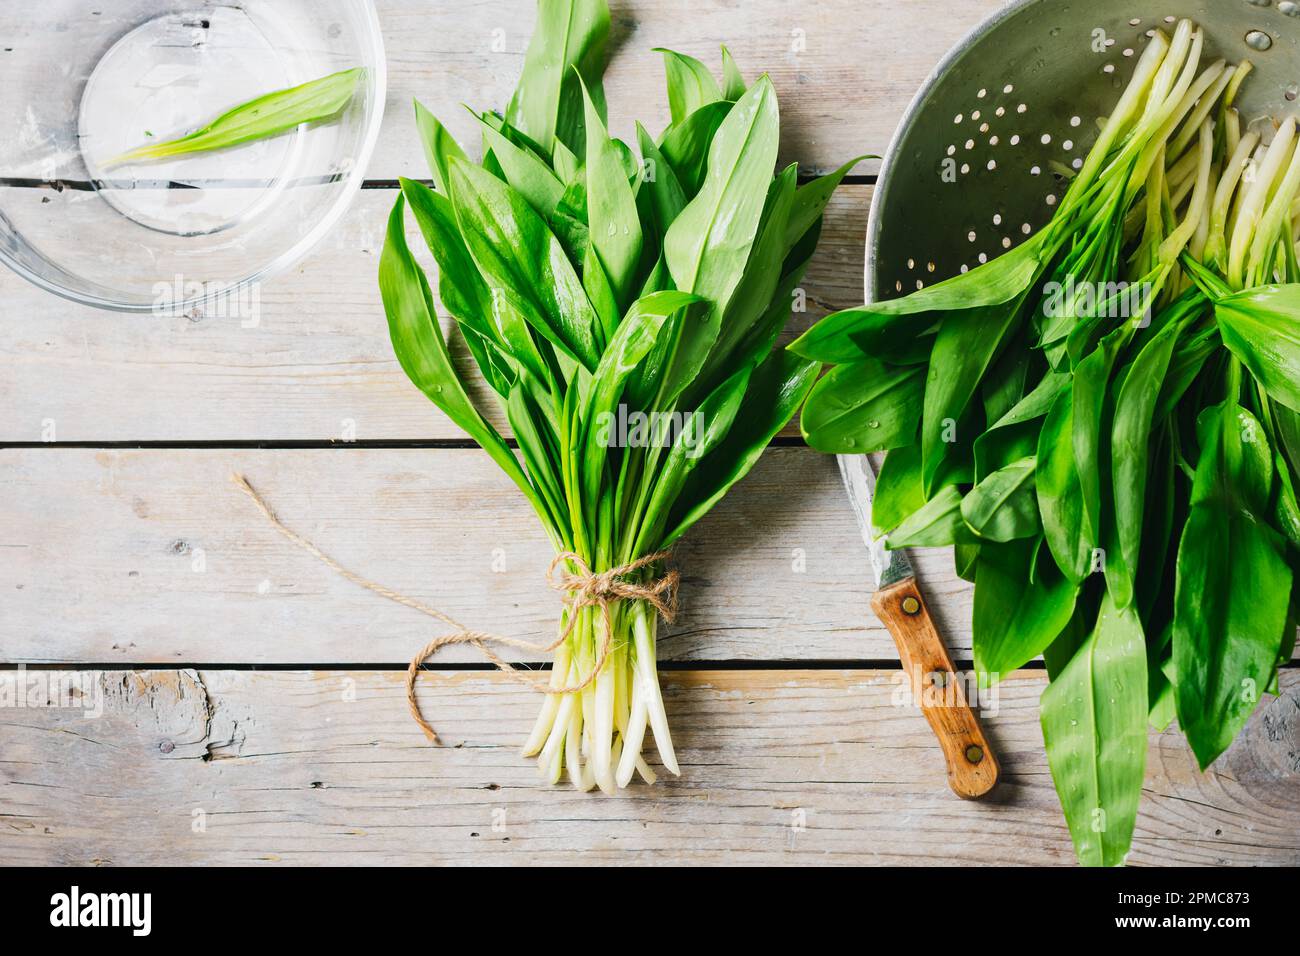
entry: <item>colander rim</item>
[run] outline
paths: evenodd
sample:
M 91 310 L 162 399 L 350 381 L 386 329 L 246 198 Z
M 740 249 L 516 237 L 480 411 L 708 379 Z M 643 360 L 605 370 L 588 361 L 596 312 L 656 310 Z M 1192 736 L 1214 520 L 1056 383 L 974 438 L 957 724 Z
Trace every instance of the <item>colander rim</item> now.
M 941 78 L 980 41 L 1006 20 L 1017 15 L 1027 8 L 1046 3 L 1052 0 L 1016 0 L 984 18 L 951 47 L 930 72 L 914 94 L 898 123 L 881 163 L 869 211 L 865 245 L 864 270 L 864 302 L 869 303 L 874 301 L 876 270 L 884 208 L 892 186 L 892 170 L 905 135 L 923 112 L 922 106 L 928 95 Z

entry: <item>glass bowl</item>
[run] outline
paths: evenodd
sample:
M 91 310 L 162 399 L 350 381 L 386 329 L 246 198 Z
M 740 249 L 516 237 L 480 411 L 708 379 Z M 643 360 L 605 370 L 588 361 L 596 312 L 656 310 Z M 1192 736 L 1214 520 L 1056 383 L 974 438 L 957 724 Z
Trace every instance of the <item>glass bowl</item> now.
M 229 299 L 298 261 L 338 220 L 359 188 L 379 133 L 386 93 L 386 65 L 378 17 L 372 0 L 242 0 L 238 3 L 154 0 L 42 0 L 37 4 L 5 4 L 0 16 L 0 127 L 9 133 L 0 139 L 0 260 L 40 287 L 83 304 L 120 311 L 181 313 Z M 101 168 L 103 162 L 139 145 L 175 138 L 264 93 L 297 85 L 354 66 L 366 70 L 352 100 L 336 118 L 242 146 L 167 160 Z

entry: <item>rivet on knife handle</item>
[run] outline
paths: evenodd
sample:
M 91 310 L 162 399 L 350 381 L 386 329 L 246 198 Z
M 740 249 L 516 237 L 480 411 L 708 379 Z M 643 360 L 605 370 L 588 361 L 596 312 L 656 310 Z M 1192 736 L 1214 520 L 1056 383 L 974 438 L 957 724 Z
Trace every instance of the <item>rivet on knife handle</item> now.
M 918 701 L 943 750 L 947 764 L 949 785 L 956 794 L 964 798 L 976 798 L 987 794 L 996 784 L 999 773 L 998 762 L 956 676 L 953 663 L 930 617 L 914 578 L 908 578 L 877 591 L 872 600 L 872 607 L 895 639 L 902 663 L 912 682 L 913 698 Z

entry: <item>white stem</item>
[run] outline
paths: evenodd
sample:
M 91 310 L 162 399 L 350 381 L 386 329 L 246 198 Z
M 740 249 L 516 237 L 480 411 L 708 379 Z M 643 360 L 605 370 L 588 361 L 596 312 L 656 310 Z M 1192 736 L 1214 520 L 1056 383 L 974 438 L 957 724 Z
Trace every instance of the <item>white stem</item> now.
M 1179 80 L 1187 74 L 1189 65 L 1193 71 L 1197 65 L 1188 52 L 1194 49 L 1198 60 L 1200 45 L 1198 41 L 1200 33 L 1189 19 L 1182 19 L 1177 25 L 1169 49 L 1154 80 L 1144 119 L 1150 119 L 1159 115 L 1167 101 L 1182 96 L 1182 92 L 1178 92 Z
M 620 764 L 623 751 L 623 742 L 621 737 L 614 738 L 611 750 L 611 761 L 612 765 L 616 766 Z
M 538 753 L 549 736 L 561 703 L 561 694 L 548 694 L 544 699 L 541 710 L 530 734 L 522 749 L 522 756 L 530 757 Z M 570 653 L 567 641 L 557 650 L 551 673 L 550 686 L 556 688 L 562 687 L 569 668 Z
M 1148 96 L 1153 82 L 1169 49 L 1169 42 L 1163 31 L 1157 30 L 1139 58 L 1133 77 L 1110 116 L 1102 124 L 1098 138 L 1075 181 L 1082 183 L 1081 191 L 1090 188 L 1101 169 L 1113 160 L 1111 151 L 1138 121 L 1137 114 L 1139 104 Z
M 1201 222 L 1208 199 L 1210 188 L 1210 173 L 1212 168 L 1214 139 L 1211 122 L 1207 119 L 1201 124 L 1199 161 L 1195 187 L 1187 215 L 1181 225 L 1165 240 L 1160 249 L 1160 260 L 1171 265 L 1182 252 Z
M 596 782 L 592 761 L 588 757 L 582 768 L 580 789 L 584 792 L 588 792 L 595 788 Z M 591 751 L 590 740 L 590 724 L 584 726 L 583 737 L 583 752 L 589 755 Z
M 1211 236 L 1211 251 L 1223 251 L 1222 247 L 1227 243 L 1225 236 L 1228 218 L 1234 196 L 1244 171 L 1258 142 L 1258 135 L 1253 132 L 1248 132 L 1238 140 L 1236 148 L 1232 152 L 1218 185 L 1211 210 L 1210 232 Z
M 548 694 L 544 699 L 543 704 L 532 730 L 521 750 L 521 756 L 530 757 L 538 753 L 546 741 L 550 733 L 560 706 L 560 695 Z
M 613 794 L 616 789 L 611 760 L 613 743 L 613 723 L 615 688 L 615 680 L 612 667 L 608 663 L 596 677 L 593 706 L 594 710 L 594 723 L 591 741 L 592 752 L 590 756 L 597 785 L 607 794 Z
M 1204 252 L 1209 235 L 1210 213 L 1209 203 L 1206 203 L 1201 211 L 1201 215 L 1188 247 L 1190 254 L 1198 261 L 1204 262 Z M 1217 179 L 1218 173 L 1218 168 L 1216 164 L 1211 170 L 1211 180 Z
M 583 787 L 583 768 L 581 756 L 582 737 L 583 731 L 582 710 L 578 707 L 572 707 L 566 739 L 566 769 L 572 785 L 576 788 L 584 791 L 590 788 Z
M 664 767 L 676 776 L 680 774 L 672 742 L 655 667 L 655 651 L 645 610 L 639 604 L 633 618 L 633 628 L 638 672 L 644 682 L 646 693 L 646 703 L 657 749 Z
M 1276 243 L 1282 238 L 1292 203 L 1300 186 L 1300 142 L 1294 149 L 1286 172 L 1261 219 L 1250 248 L 1248 259 L 1252 274 L 1250 285 L 1254 286 L 1272 280 L 1271 272 Z
M 564 694 L 547 740 L 538 761 L 543 774 L 553 784 L 558 782 L 563 766 L 564 745 L 572 718 L 572 713 L 576 705 L 575 694 Z M 572 664 L 566 676 L 573 674 L 577 670 Z
M 1205 71 L 1187 95 L 1196 105 L 1174 139 L 1168 153 L 1170 157 L 1180 158 L 1197 135 L 1201 125 L 1217 103 L 1233 76 L 1233 71 L 1227 69 L 1225 61 L 1219 59 Z
M 626 787 L 629 783 L 640 759 L 649 716 L 641 675 L 634 670 L 631 674 L 632 687 L 630 716 L 626 727 L 622 732 L 625 739 L 622 755 L 618 765 L 616 780 L 619 787 Z
M 651 768 L 639 754 L 635 761 L 636 769 L 646 784 L 652 785 L 657 781 L 657 776 Z
M 538 759 L 539 767 L 545 779 L 553 785 L 559 782 L 563 769 L 564 746 L 569 720 L 570 700 L 566 697 L 560 708 L 555 725 L 549 738 Z
M 1279 129 L 1245 196 L 1239 218 L 1235 224 L 1229 245 L 1228 278 L 1234 288 L 1241 288 L 1244 281 L 1244 269 L 1246 257 L 1258 223 L 1279 173 L 1291 158 L 1296 129 L 1294 117 L 1287 117 Z
M 1157 151 L 1163 150 L 1174 130 L 1195 102 L 1198 92 L 1207 89 L 1219 75 L 1213 66 L 1197 79 L 1195 73 L 1199 60 L 1203 38 L 1199 29 L 1192 37 L 1191 50 L 1181 75 L 1164 102 L 1160 111 L 1148 121 L 1157 124 L 1152 133 L 1150 127 L 1143 126 L 1150 134 L 1150 140 L 1139 157 L 1134 176 L 1134 184 L 1144 180 Z M 1136 184 L 1130 187 L 1135 192 Z

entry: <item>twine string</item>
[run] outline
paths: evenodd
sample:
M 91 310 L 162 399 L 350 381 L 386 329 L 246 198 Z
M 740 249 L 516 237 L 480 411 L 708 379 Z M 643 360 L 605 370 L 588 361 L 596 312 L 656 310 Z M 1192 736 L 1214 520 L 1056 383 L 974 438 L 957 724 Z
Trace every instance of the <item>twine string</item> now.
M 348 581 L 375 594 L 436 619 L 454 630 L 433 639 L 411 660 L 406 677 L 406 697 L 410 714 L 432 744 L 440 744 L 439 736 L 421 712 L 416 695 L 416 684 L 421 666 L 438 651 L 451 645 L 470 644 L 513 680 L 546 694 L 578 693 L 588 687 L 600 673 L 611 651 L 613 628 L 612 607 L 620 601 L 644 601 L 670 624 L 677 613 L 680 573 L 674 569 L 649 582 L 629 581 L 628 577 L 670 556 L 669 550 L 652 553 L 622 566 L 597 573 L 577 554 L 569 550 L 556 555 L 546 573 L 547 585 L 564 596 L 567 622 L 557 638 L 548 644 L 532 642 L 467 628 L 446 613 L 364 577 L 343 566 L 318 547 L 283 523 L 264 499 L 241 474 L 231 474 L 231 481 L 248 496 L 265 518 L 289 540 Z M 552 653 L 574 633 L 581 609 L 599 607 L 604 627 L 596 662 L 589 674 L 577 683 L 556 688 L 537 681 L 518 671 L 489 645 L 504 646 L 531 653 Z

